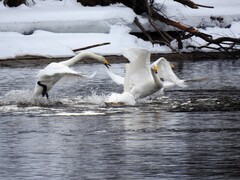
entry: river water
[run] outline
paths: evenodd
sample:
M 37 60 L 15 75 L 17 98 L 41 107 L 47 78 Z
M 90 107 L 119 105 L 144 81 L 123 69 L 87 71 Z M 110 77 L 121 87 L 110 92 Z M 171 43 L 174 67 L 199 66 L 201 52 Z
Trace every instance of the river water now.
M 105 71 L 105 66 L 98 64 L 78 64 L 75 69 L 90 75 L 94 70 L 98 72 L 94 79 L 64 83 L 60 82 L 49 92 L 50 100 L 41 99 L 37 101 L 32 99 L 32 90 L 34 86 L 35 76 L 41 67 L 27 68 L 0 68 L 0 179 L 134 179 L 240 179 L 240 107 L 239 103 L 240 87 L 240 62 L 228 60 L 200 61 L 174 62 L 176 74 L 181 78 L 185 79 L 203 77 L 209 77 L 209 79 L 201 82 L 192 82 L 185 88 L 174 87 L 166 90 L 162 96 L 156 99 L 145 99 L 138 101 L 135 106 L 121 107 L 109 107 L 102 102 L 112 92 L 122 92 L 122 87 L 113 83 L 108 77 Z M 123 64 L 113 64 L 110 68 L 116 73 L 124 75 Z

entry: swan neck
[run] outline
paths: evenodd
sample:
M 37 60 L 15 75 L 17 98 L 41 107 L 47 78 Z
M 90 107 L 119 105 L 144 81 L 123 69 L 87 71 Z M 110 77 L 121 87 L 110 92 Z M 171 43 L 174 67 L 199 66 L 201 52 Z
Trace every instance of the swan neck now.
M 163 85 L 157 74 L 151 69 L 151 73 L 154 81 L 156 85 L 161 86 Z
M 95 59 L 98 59 L 98 55 L 96 55 L 90 52 L 82 52 L 80 53 L 68 60 L 62 62 L 62 64 L 69 66 L 71 66 L 78 62 L 79 60 L 80 62 L 83 58 L 87 57 Z

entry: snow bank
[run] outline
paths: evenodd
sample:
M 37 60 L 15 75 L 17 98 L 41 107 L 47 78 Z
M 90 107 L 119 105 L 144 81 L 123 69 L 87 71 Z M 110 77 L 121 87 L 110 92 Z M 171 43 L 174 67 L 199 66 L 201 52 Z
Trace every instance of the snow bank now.
M 28 7 L 24 5 L 22 5 L 16 8 L 8 8 L 3 6 L 1 1 L 0 8 L 0 32 L 7 32 L 12 31 L 24 34 L 29 34 L 37 30 L 42 30 L 60 33 L 90 33 L 88 32 L 97 33 L 109 33 L 110 29 L 112 25 L 121 25 L 129 27 L 136 32 L 140 29 L 136 27 L 133 22 L 136 15 L 131 9 L 120 4 L 113 5 L 105 7 L 98 6 L 94 7 L 84 7 L 82 6 L 74 0 L 65 0 L 61 1 L 51 0 L 35 0 L 36 4 Z M 210 1 L 206 0 L 195 0 L 196 3 L 214 6 L 213 9 L 204 8 L 194 9 L 189 8 L 171 0 L 155 0 L 159 8 L 166 16 L 178 22 L 194 27 L 213 27 L 217 26 L 224 27 L 228 26 L 231 22 L 240 20 L 240 0 L 234 0 L 228 1 L 224 0 L 214 0 Z M 146 29 L 151 29 L 145 17 L 138 16 Z M 173 30 L 173 28 L 164 24 L 158 24 L 164 30 Z M 214 20 L 210 17 L 222 17 L 223 21 Z
M 177 22 L 180 22 L 191 27 L 205 28 L 206 27 L 213 27 L 217 26 L 222 27 L 226 27 L 230 25 L 233 21 L 239 21 L 240 19 L 240 1 L 238 0 L 233 0 L 229 1 L 225 0 L 195 0 L 193 1 L 197 4 L 212 6 L 215 8 L 204 8 L 194 9 L 184 6 L 183 5 L 172 0 L 156 0 L 156 4 L 157 3 L 160 10 L 168 17 Z M 164 30 L 171 30 L 174 28 L 167 26 L 163 25 L 162 28 Z M 224 20 L 220 21 L 216 19 L 214 21 L 214 17 L 220 17 Z
M 0 55 L 0 59 L 13 58 L 17 56 L 32 55 L 50 57 L 67 57 L 76 55 L 71 50 L 92 45 L 106 42 L 110 42 L 110 45 L 100 47 L 92 48 L 91 51 L 99 54 L 106 55 L 121 55 L 122 48 L 135 47 L 139 47 L 146 48 L 153 52 L 159 52 L 160 49 L 166 52 L 170 52 L 169 48 L 164 46 L 160 47 L 159 45 L 154 46 L 149 42 L 144 41 L 134 36 L 129 34 L 131 29 L 123 26 L 118 26 L 116 25 L 111 28 L 110 32 L 105 34 L 103 33 L 55 33 L 44 31 L 39 30 L 30 35 L 23 35 L 19 33 L 13 32 L 4 32 L 0 33 L 0 41 L 1 39 L 0 47 L 1 51 Z
M 159 53 L 168 53 L 172 51 L 166 46 L 153 45 L 149 42 L 144 41 L 130 34 L 130 31 L 140 31 L 133 23 L 134 19 L 137 15 L 130 9 L 120 4 L 112 5 L 108 7 L 83 7 L 74 0 L 65 0 L 61 1 L 51 0 L 34 0 L 36 4 L 28 7 L 23 5 L 16 8 L 10 8 L 2 6 L 2 0 L 0 4 L 0 59 L 13 58 L 18 56 L 33 55 L 51 57 L 67 57 L 75 55 L 72 50 L 78 48 L 105 42 L 110 42 L 111 44 L 107 46 L 97 47 L 90 50 L 101 55 L 121 55 L 122 48 L 135 47 L 140 47 L 145 48 L 152 52 Z M 194 2 L 201 4 L 214 6 L 214 9 L 201 8 L 197 9 L 192 9 L 184 6 L 171 0 L 156 0 L 161 11 L 168 17 L 176 21 L 182 22 L 187 25 L 200 28 L 200 31 L 211 34 L 215 37 L 221 36 L 240 37 L 239 31 L 240 27 L 240 0 L 235 0 L 228 1 L 224 0 L 195 0 Z M 203 45 L 207 43 L 199 38 L 194 37 L 190 40 L 185 41 L 185 47 L 188 45 Z M 149 29 L 149 24 L 146 18 L 139 16 L 138 17 L 145 27 Z M 164 30 L 172 30 L 172 28 L 164 24 L 158 24 Z M 210 17 L 222 17 L 221 21 L 214 19 Z M 174 41 L 171 45 L 177 45 Z M 186 48 L 184 51 L 188 51 Z
M 45 0 L 47 1 L 36 1 L 36 5 L 28 7 L 24 5 L 22 5 L 16 8 L 7 8 L 2 5 L 0 7 L 0 32 L 7 32 L 11 31 L 18 32 L 24 34 L 30 34 L 36 30 L 42 30 L 54 32 L 59 33 L 90 33 L 88 32 L 97 33 L 109 33 L 110 27 L 115 24 L 127 26 L 131 26 L 132 22 L 136 16 L 132 9 L 126 7 L 122 5 L 115 5 L 104 7 L 99 6 L 95 7 L 84 7 L 77 3 L 74 4 L 72 1 L 53 1 L 55 2 Z

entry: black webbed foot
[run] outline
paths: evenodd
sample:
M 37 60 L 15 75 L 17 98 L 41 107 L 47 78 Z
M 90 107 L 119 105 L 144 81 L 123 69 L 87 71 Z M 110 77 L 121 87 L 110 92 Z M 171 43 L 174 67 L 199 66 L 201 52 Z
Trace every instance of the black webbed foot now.
M 45 93 L 47 100 L 49 97 L 49 96 L 47 92 Z
M 45 95 L 48 100 L 49 96 L 47 92 L 47 85 L 43 84 L 39 81 L 36 83 L 43 88 L 42 94 L 43 98 Z

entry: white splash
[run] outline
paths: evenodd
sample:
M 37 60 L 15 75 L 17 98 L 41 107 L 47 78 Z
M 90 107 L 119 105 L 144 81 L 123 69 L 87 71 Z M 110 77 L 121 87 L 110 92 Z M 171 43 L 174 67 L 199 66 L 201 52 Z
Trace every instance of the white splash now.
M 57 116 L 86 116 L 93 115 L 91 116 L 98 115 L 102 115 L 106 114 L 102 112 L 88 111 L 84 111 L 84 112 L 77 113 L 63 112 L 54 114 Z
M 40 97 L 34 97 L 32 90 L 11 90 L 3 97 L 2 98 L 2 104 L 5 105 L 9 105 L 26 106 L 47 106 L 52 105 L 57 103 L 53 101 L 55 100 L 48 100 L 44 98 Z
M 100 95 L 97 95 L 95 91 L 89 96 L 83 97 L 82 101 L 83 99 L 83 101 L 88 103 L 93 104 L 101 105 L 104 101 L 106 99 L 107 95 L 102 95 L 104 94 Z

